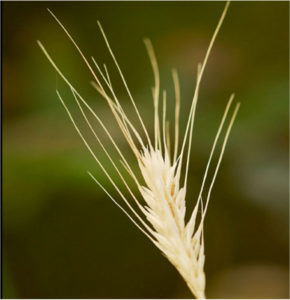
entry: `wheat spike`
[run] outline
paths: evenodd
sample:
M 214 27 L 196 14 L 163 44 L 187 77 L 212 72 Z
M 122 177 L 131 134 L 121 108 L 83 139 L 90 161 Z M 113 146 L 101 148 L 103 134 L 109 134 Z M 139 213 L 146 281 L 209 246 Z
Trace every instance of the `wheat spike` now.
M 188 221 L 185 220 L 186 208 L 186 194 L 194 123 L 200 84 L 208 58 L 217 35 L 228 9 L 229 2 L 227 2 L 223 11 L 208 48 L 203 62 L 198 65 L 195 89 L 181 146 L 179 150 L 180 132 L 179 128 L 180 108 L 180 87 L 177 72 L 174 68 L 172 74 L 175 96 L 175 113 L 173 150 L 170 149 L 170 142 L 169 121 L 166 116 L 167 100 L 167 92 L 162 90 L 162 120 L 159 120 L 160 86 L 159 70 L 154 50 L 151 42 L 147 37 L 144 41 L 151 64 L 154 76 L 154 87 L 152 88 L 154 115 L 154 136 L 151 143 L 148 131 L 138 109 L 104 31 L 98 20 L 98 25 L 110 54 L 126 90 L 142 128 L 142 134 L 137 130 L 124 110 L 113 88 L 108 69 L 105 64 L 103 72 L 92 56 L 92 66 L 68 31 L 53 13 L 49 11 L 65 32 L 79 53 L 95 79 L 92 83 L 96 90 L 106 101 L 122 133 L 134 155 L 138 163 L 143 182 L 140 182 L 123 154 L 100 118 L 93 110 L 60 70 L 43 45 L 38 41 L 40 47 L 54 68 L 69 87 L 86 123 L 112 165 L 137 206 L 138 210 L 133 207 L 120 188 L 96 155 L 80 130 L 58 91 L 57 94 L 76 130 L 88 149 L 123 201 L 127 208 L 119 204 L 93 175 L 89 172 L 90 177 L 98 184 L 109 197 L 128 217 L 162 252 L 175 267 L 184 279 L 194 296 L 200 299 L 205 298 L 205 289 L 206 283 L 204 269 L 205 258 L 203 233 L 204 229 L 204 221 L 213 187 L 222 159 L 231 129 L 239 108 L 239 104 L 237 104 L 231 117 L 224 137 L 215 170 L 208 189 L 204 205 L 203 200 L 204 188 L 215 150 L 233 101 L 234 95 L 231 95 L 221 120 L 209 157 L 197 201 Z M 122 165 L 134 181 L 145 202 L 144 206 L 133 192 L 126 179 L 108 151 L 91 125 L 84 108 L 95 118 L 102 128 L 120 157 Z M 199 209 L 201 213 L 198 223 L 197 218 Z M 95 74 L 94 67 L 98 70 L 99 75 Z M 180 180 L 184 171 L 184 181 Z M 141 137 L 145 133 L 145 140 Z

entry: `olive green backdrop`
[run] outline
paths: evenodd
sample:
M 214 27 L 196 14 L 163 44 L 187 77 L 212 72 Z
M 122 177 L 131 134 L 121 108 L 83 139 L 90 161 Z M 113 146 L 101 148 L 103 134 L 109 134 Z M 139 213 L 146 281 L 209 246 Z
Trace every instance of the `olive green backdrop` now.
M 134 168 L 136 164 L 106 104 L 88 83 L 92 78 L 84 63 L 64 33 L 45 9 L 50 8 L 62 21 L 76 39 L 87 56 L 94 55 L 99 64 L 106 63 L 121 102 L 136 122 L 132 108 L 97 27 L 97 19 L 101 21 L 146 124 L 152 133 L 152 111 L 151 88 L 154 83 L 151 68 L 142 40 L 144 36 L 150 37 L 154 45 L 161 72 L 161 86 L 168 91 L 169 117 L 173 112 L 174 96 L 170 71 L 175 66 L 180 74 L 182 100 L 181 113 L 181 132 L 183 132 L 193 92 L 197 63 L 202 60 L 224 5 L 219 2 L 2 2 L 3 124 L 3 297 L 11 298 L 191 298 L 186 285 L 177 272 L 151 243 L 109 199 L 87 174 L 88 169 L 121 201 L 80 140 L 55 94 L 55 88 L 59 89 L 84 132 L 88 133 L 81 119 L 69 90 L 49 64 L 37 45 L 36 40 L 41 40 L 62 70 L 102 118 Z M 191 208 L 196 200 L 212 142 L 228 98 L 231 92 L 235 92 L 237 101 L 241 101 L 241 108 L 233 128 L 209 206 L 205 229 L 207 296 L 217 298 L 288 298 L 288 43 L 289 2 L 233 2 L 216 41 L 202 81 L 195 125 L 187 201 Z M 106 159 L 94 140 L 88 137 L 101 161 Z M 107 146 L 108 141 L 97 126 Z M 119 160 L 117 154 L 112 151 L 115 161 Z

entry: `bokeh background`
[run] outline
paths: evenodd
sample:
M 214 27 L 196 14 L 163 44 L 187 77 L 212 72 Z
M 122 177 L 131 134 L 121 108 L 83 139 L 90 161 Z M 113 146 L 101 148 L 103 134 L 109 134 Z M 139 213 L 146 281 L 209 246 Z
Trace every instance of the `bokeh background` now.
M 135 169 L 136 164 L 105 103 L 88 83 L 92 77 L 67 37 L 45 9 L 50 8 L 62 21 L 76 39 L 87 56 L 94 55 L 99 64 L 106 63 L 121 101 L 132 116 L 132 108 L 97 27 L 96 19 L 102 22 L 134 97 L 147 125 L 152 132 L 152 111 L 151 89 L 153 82 L 151 67 L 142 40 L 145 36 L 150 37 L 154 45 L 161 72 L 161 86 L 168 90 L 169 114 L 173 113 L 174 94 L 170 72 L 172 67 L 176 67 L 180 75 L 182 99 L 181 126 L 183 131 L 193 92 L 197 62 L 201 61 L 224 6 L 222 2 L 2 2 L 3 43 L 2 47 L 3 81 L 3 298 L 190 298 L 191 294 L 177 272 L 150 242 L 124 215 L 86 174 L 88 169 L 120 200 L 80 140 L 55 94 L 55 88 L 59 89 L 85 134 L 89 132 L 83 124 L 70 92 L 43 55 L 36 43 L 37 39 L 41 40 L 61 69 L 103 119 Z M 194 133 L 188 197 L 189 208 L 195 202 L 213 139 L 230 93 L 235 92 L 241 108 L 232 132 L 213 192 L 205 227 L 207 294 L 208 298 L 287 298 L 289 289 L 288 260 L 288 89 L 289 2 L 233 2 L 215 44 L 206 69 L 201 87 Z M 94 140 L 88 136 L 101 160 L 106 159 Z M 111 150 L 116 162 L 120 158 Z

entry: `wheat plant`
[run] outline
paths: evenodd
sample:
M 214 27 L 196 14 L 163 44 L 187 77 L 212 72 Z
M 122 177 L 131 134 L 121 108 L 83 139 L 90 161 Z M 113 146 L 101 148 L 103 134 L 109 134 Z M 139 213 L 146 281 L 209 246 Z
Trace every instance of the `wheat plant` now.
M 118 185 L 115 178 L 110 174 L 107 167 L 98 158 L 81 131 L 59 92 L 57 94 L 77 132 L 97 163 L 118 193 L 126 206 L 125 209 L 92 174 L 88 173 L 110 198 L 168 259 L 176 268 L 181 275 L 196 298 L 205 298 L 205 287 L 206 283 L 204 269 L 205 256 L 204 251 L 204 221 L 213 187 L 221 162 L 230 131 L 239 108 L 239 102 L 235 107 L 225 133 L 213 176 L 209 182 L 209 187 L 204 197 L 204 189 L 213 156 L 232 103 L 234 95 L 231 95 L 223 115 L 210 152 L 197 200 L 188 220 L 186 222 L 186 196 L 192 138 L 196 110 L 200 84 L 210 52 L 229 6 L 227 2 L 211 40 L 202 63 L 198 65 L 195 89 L 183 137 L 180 144 L 179 120 L 180 116 L 180 92 L 178 75 L 175 69 L 172 73 L 175 95 L 174 142 L 171 150 L 170 141 L 169 121 L 166 115 L 167 101 L 166 90 L 160 91 L 160 82 L 158 66 L 153 47 L 149 39 L 144 39 L 153 70 L 155 84 L 152 89 L 154 109 L 154 137 L 151 139 L 121 70 L 102 27 L 98 21 L 99 28 L 135 111 L 143 132 L 139 132 L 125 112 L 113 88 L 107 67 L 103 71 L 92 56 L 90 63 L 68 31 L 51 11 L 50 13 L 62 28 L 77 50 L 92 74 L 94 80 L 91 83 L 96 90 L 106 101 L 124 137 L 137 160 L 142 181 L 137 176 L 137 170 L 133 170 L 100 117 L 88 104 L 57 66 L 43 45 L 38 41 L 40 47 L 54 68 L 70 89 L 86 123 L 123 183 L 135 203 L 134 207 Z M 126 177 L 114 160 L 89 120 L 88 113 L 92 114 L 96 121 L 102 128 L 120 157 L 122 165 L 126 171 Z M 128 175 L 132 178 L 140 193 L 138 197 L 133 191 L 133 187 L 128 182 Z M 160 106 L 162 115 L 160 118 Z

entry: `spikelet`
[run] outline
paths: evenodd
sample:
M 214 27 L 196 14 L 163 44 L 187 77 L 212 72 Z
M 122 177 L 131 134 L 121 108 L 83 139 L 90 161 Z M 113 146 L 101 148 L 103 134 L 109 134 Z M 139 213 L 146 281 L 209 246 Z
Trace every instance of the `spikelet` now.
M 223 155 L 230 131 L 239 107 L 238 103 L 235 108 L 226 131 L 214 173 L 209 185 L 204 203 L 202 195 L 215 149 L 233 100 L 234 94 L 230 97 L 216 135 L 205 171 L 197 201 L 188 221 L 185 221 L 187 181 L 195 113 L 201 79 L 212 47 L 228 8 L 230 2 L 227 2 L 212 38 L 202 64 L 198 65 L 195 90 L 181 147 L 179 145 L 180 94 L 178 76 L 176 70 L 172 71 L 173 82 L 175 90 L 175 101 L 174 144 L 172 155 L 170 145 L 169 122 L 166 118 L 166 91 L 162 91 L 162 121 L 159 120 L 160 81 L 158 67 L 154 51 L 150 40 L 146 39 L 144 41 L 152 66 L 155 82 L 153 90 L 154 116 L 154 138 L 152 142 L 128 87 L 122 72 L 109 44 L 106 36 L 99 22 L 98 23 L 101 32 L 140 122 L 145 140 L 131 122 L 114 92 L 108 71 L 105 65 L 103 72 L 93 57 L 91 65 L 67 30 L 51 11 L 49 11 L 65 32 L 74 45 L 92 74 L 94 79 L 92 84 L 100 95 L 106 100 L 118 125 L 135 157 L 138 163 L 143 182 L 139 182 L 136 175 L 99 116 L 92 109 L 77 91 L 56 65 L 42 44 L 38 41 L 39 45 L 50 62 L 58 73 L 70 88 L 85 121 L 114 168 L 135 203 L 134 207 L 123 193 L 107 170 L 106 166 L 100 161 L 83 135 L 58 91 L 57 94 L 76 130 L 97 163 L 114 187 L 127 207 L 127 210 L 120 205 L 89 171 L 91 177 L 129 218 L 161 251 L 176 268 L 181 275 L 196 298 L 205 298 L 204 249 L 204 241 L 203 234 L 204 220 L 213 186 Z M 113 146 L 120 156 L 122 164 L 137 186 L 144 201 L 144 206 L 137 198 L 129 184 L 89 121 L 84 108 L 91 113 L 103 129 Z M 93 66 L 98 70 L 99 76 L 95 72 Z M 180 180 L 184 174 L 184 182 Z M 198 211 L 202 212 L 198 219 Z

